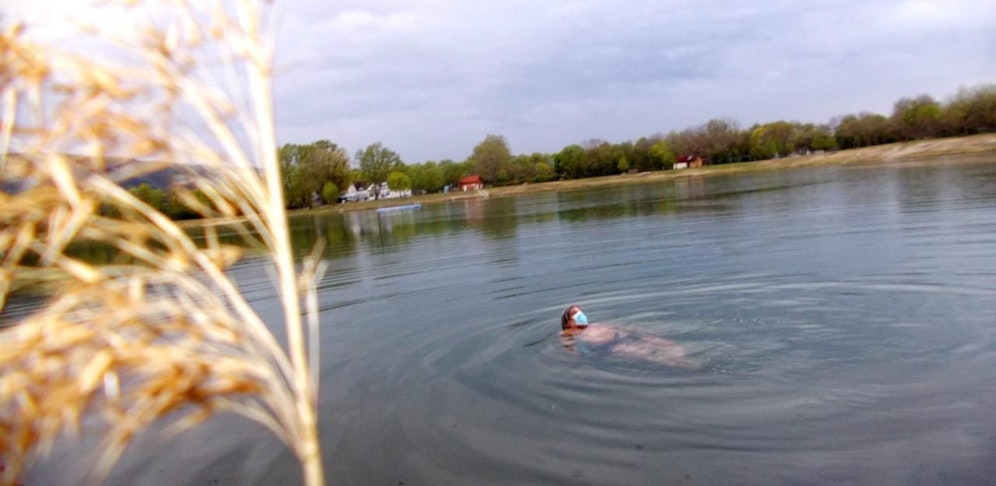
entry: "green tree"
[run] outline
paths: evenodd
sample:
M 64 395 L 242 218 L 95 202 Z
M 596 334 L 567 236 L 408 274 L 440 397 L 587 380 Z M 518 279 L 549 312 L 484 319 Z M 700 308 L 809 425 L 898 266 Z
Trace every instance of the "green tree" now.
M 411 187 L 413 190 L 429 192 L 437 192 L 441 190 L 444 184 L 444 180 L 443 173 L 438 164 L 432 161 L 429 161 L 422 164 L 415 164 L 407 167 L 409 176 L 411 180 Z
M 837 119 L 836 118 L 830 122 L 834 130 L 834 135 L 837 145 L 843 149 L 848 149 L 858 147 L 858 124 L 856 115 L 850 114 Z
M 448 159 L 445 159 L 439 163 L 440 172 L 442 172 L 444 185 L 455 186 L 462 177 L 469 175 L 471 170 L 469 161 L 458 163 Z
M 388 175 L 386 180 L 388 187 L 391 191 L 404 191 L 412 189 L 412 182 L 410 177 L 405 173 L 398 171 L 393 171 Z
M 133 195 L 155 209 L 161 212 L 165 212 L 167 195 L 166 191 L 159 189 L 153 187 L 147 183 L 143 183 L 138 186 L 129 190 Z
M 610 175 L 618 173 L 618 150 L 616 146 L 602 140 L 597 139 L 593 139 L 584 143 L 584 155 L 582 158 L 582 168 L 579 177 L 589 177 Z
M 812 151 L 833 149 L 836 145 L 835 139 L 829 126 L 823 125 L 805 124 L 797 127 L 792 143 L 797 150 L 803 150 Z
M 794 137 L 795 129 L 792 124 L 784 121 L 778 121 L 755 127 L 751 130 L 748 141 L 749 148 L 751 156 L 758 160 L 768 159 L 779 156 L 791 153 L 794 149 L 792 142 Z
M 312 194 L 322 195 L 326 183 L 331 183 L 337 188 L 349 185 L 350 162 L 348 154 L 345 150 L 326 140 L 321 140 L 311 144 L 304 162 L 303 171 L 304 180 L 302 181 L 310 198 Z
M 895 138 L 889 119 L 882 115 L 867 112 L 863 112 L 857 115 L 848 115 L 842 118 L 835 129 L 835 135 L 838 146 L 843 149 L 863 147 L 893 142 Z
M 526 181 L 532 180 L 534 173 L 534 166 L 530 155 L 521 154 L 513 157 L 506 172 L 509 183 L 520 183 Z
M 954 135 L 968 135 L 981 133 L 996 132 L 996 83 L 969 88 L 961 88 L 945 107 L 942 117 L 946 133 Z
M 196 219 L 201 218 L 202 215 L 195 211 L 185 203 L 181 195 L 182 190 L 175 189 L 168 191 L 164 204 L 165 213 L 170 219 L 179 220 Z M 210 205 L 209 199 L 201 190 L 193 190 L 187 196 L 192 196 L 198 200 L 201 204 Z
M 303 183 L 304 178 L 301 162 L 305 157 L 305 145 L 285 144 L 278 149 L 278 157 L 281 164 L 283 176 L 285 205 L 289 208 L 297 208 L 306 206 L 308 201 Z
M 702 154 L 711 164 L 717 164 L 741 161 L 748 154 L 747 143 L 747 134 L 738 128 L 736 121 L 729 119 L 711 119 L 701 129 L 701 137 L 704 150 Z
M 521 156 L 517 157 L 517 165 L 520 167 L 519 172 L 520 177 L 516 182 L 540 182 L 552 180 L 556 177 L 553 168 L 553 161 L 551 155 L 535 152 L 527 156 Z
M 486 183 L 494 183 L 499 181 L 499 175 L 503 170 L 507 172 L 512 161 L 512 157 L 506 140 L 504 136 L 489 134 L 485 139 L 475 147 L 469 159 L 474 170 L 478 172 Z
M 688 128 L 679 132 L 671 132 L 664 138 L 671 147 L 674 154 L 679 155 L 695 154 L 702 157 L 711 164 L 729 163 L 743 160 L 749 157 L 749 132 L 740 130 L 736 121 L 729 119 L 712 119 L 702 125 Z
M 324 184 L 322 191 L 322 197 L 326 204 L 331 204 L 337 201 L 339 196 L 340 192 L 337 186 L 333 182 L 329 181 Z
M 660 139 L 650 147 L 649 152 L 652 169 L 669 169 L 673 166 L 676 159 L 676 155 L 666 140 Z
M 759 126 L 752 129 L 749 138 L 749 146 L 751 157 L 756 160 L 764 160 L 773 158 L 779 154 L 779 148 L 774 138 L 769 136 L 765 126 Z
M 534 164 L 534 176 L 533 180 L 536 182 L 542 182 L 551 181 L 556 178 L 556 173 L 553 166 L 553 162 L 551 158 L 547 156 L 542 156 L 542 160 L 536 161 Z
M 579 145 L 574 144 L 564 148 L 558 153 L 554 155 L 554 164 L 555 172 L 559 175 L 566 178 L 576 178 L 583 177 L 583 161 L 585 154 L 585 149 Z
M 307 205 L 307 199 L 302 183 L 303 178 L 301 169 L 296 165 L 291 164 L 284 167 L 283 171 L 283 183 L 285 206 L 289 208 L 299 208 Z
M 677 132 L 673 131 L 667 134 L 665 140 L 676 156 L 680 156 L 690 154 L 703 154 L 705 147 L 698 141 L 698 137 L 695 131 L 690 128 Z
M 907 140 L 935 137 L 940 133 L 941 111 L 940 105 L 931 97 L 927 95 L 921 95 L 914 98 L 903 98 L 895 103 L 892 117 L 892 121 L 900 138 Z
M 329 181 L 337 187 L 347 187 L 352 180 L 350 171 L 348 155 L 345 150 L 326 140 L 322 140 L 306 145 L 286 144 L 280 148 L 278 154 L 283 169 L 286 206 L 294 208 L 310 206 L 314 195 L 323 195 L 324 184 Z
M 372 187 L 377 188 L 381 183 L 386 182 L 387 177 L 392 170 L 397 170 L 403 167 L 403 163 L 398 154 L 385 147 L 379 142 L 370 145 L 365 149 L 357 152 L 356 157 L 359 163 L 360 169 Z M 375 190 L 375 198 L 379 198 L 379 191 Z
M 630 157 L 631 166 L 639 171 L 648 171 L 662 168 L 659 164 L 655 164 L 652 159 L 650 152 L 651 147 L 658 141 L 662 139 L 659 135 L 652 138 L 642 137 L 632 146 Z
M 624 155 L 619 158 L 617 164 L 618 172 L 623 173 L 627 172 L 630 168 L 629 159 Z
M 588 171 L 588 176 L 600 176 L 618 174 L 618 160 L 616 147 L 612 144 L 608 142 L 603 141 L 596 146 L 587 151 Z

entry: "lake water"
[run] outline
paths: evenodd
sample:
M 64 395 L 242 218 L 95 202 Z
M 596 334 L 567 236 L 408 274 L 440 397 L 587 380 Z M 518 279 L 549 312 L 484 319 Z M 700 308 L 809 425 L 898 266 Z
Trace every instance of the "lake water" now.
M 302 252 L 321 234 L 330 241 L 330 269 L 320 286 L 322 345 L 321 432 L 329 484 L 384 485 L 556 484 L 992 484 L 996 472 L 996 162 L 984 162 L 878 167 L 824 167 L 675 180 L 568 192 L 453 202 L 381 215 L 373 211 L 297 218 L 292 227 Z M 293 484 L 301 481 L 296 459 L 270 434 L 238 418 L 222 418 L 171 441 L 139 440 L 110 481 L 119 484 Z M 581 304 L 592 321 L 629 326 L 678 342 L 705 365 L 700 369 L 676 369 L 630 357 L 570 352 L 559 337 L 559 315 L 568 304 Z M 279 315 L 262 261 L 248 258 L 232 270 L 256 307 L 276 321 Z M 33 474 L 40 482 L 66 476 L 65 469 L 41 467 Z

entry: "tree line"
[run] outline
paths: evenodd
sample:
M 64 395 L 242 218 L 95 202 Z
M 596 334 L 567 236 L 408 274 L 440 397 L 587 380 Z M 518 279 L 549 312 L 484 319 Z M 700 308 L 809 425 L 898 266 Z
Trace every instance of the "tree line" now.
M 618 143 L 612 143 L 596 139 L 568 146 L 553 154 L 512 155 L 505 136 L 488 134 L 464 161 L 445 160 L 406 164 L 397 153 L 377 142 L 350 156 L 346 149 L 326 140 L 305 144 L 286 144 L 279 149 L 278 155 L 283 171 L 285 199 L 289 209 L 335 203 L 343 192 L 356 182 L 373 189 L 373 198 L 383 182 L 393 191 L 411 190 L 416 193 L 432 193 L 456 186 L 460 178 L 473 174 L 480 175 L 487 185 L 505 185 L 671 169 L 680 155 L 700 156 L 707 165 L 755 161 L 798 154 L 864 147 L 901 141 L 996 132 L 996 83 L 960 90 L 943 103 L 928 95 L 903 98 L 895 102 L 890 116 L 867 112 L 839 116 L 824 124 L 802 123 L 782 120 L 741 128 L 734 119 L 712 119 L 701 125 Z M 138 196 L 170 216 L 180 219 L 197 216 L 168 190 L 143 185 L 131 190 Z
M 904 98 L 895 102 L 890 116 L 864 112 L 836 117 L 826 124 L 774 121 L 741 129 L 735 120 L 712 119 L 702 125 L 615 144 L 596 140 L 566 147 L 554 156 L 556 177 L 577 178 L 617 174 L 631 170 L 640 171 L 670 169 L 679 155 L 701 156 L 706 164 L 719 164 L 764 160 L 791 155 L 862 147 L 903 141 L 996 132 L 996 85 L 984 85 L 961 89 L 946 102 L 940 102 L 928 95 Z

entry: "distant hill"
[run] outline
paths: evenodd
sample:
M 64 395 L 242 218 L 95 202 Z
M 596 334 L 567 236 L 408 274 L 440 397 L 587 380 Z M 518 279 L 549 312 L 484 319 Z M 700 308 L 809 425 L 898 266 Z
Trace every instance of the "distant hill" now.
M 165 190 L 176 184 L 188 179 L 191 172 L 197 172 L 197 169 L 192 166 L 185 167 L 162 163 L 135 161 L 110 161 L 108 174 L 115 178 L 123 178 L 119 185 L 127 189 L 131 189 L 146 183 L 155 188 Z M 24 181 L 5 178 L 0 178 L 0 191 L 7 193 L 14 193 L 23 189 Z M 16 158 L 18 154 L 11 154 L 10 157 Z
M 171 165 L 159 170 L 142 174 L 122 182 L 121 186 L 127 189 L 137 187 L 144 183 L 158 189 L 167 189 L 177 181 L 185 178 L 190 173 L 183 168 Z

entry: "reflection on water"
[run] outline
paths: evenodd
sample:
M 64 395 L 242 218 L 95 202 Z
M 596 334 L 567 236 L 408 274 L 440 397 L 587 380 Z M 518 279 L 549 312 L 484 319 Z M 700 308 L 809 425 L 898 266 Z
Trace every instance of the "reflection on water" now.
M 823 168 L 678 180 L 571 192 L 453 202 L 406 212 L 303 216 L 293 221 L 294 242 L 302 255 L 321 237 L 330 241 L 330 271 L 320 285 L 323 331 L 321 429 L 330 484 L 825 484 L 985 484 L 996 476 L 996 385 L 990 380 L 996 365 L 996 251 L 996 163 L 876 168 Z M 217 420 L 164 446 L 140 441 L 118 469 L 113 484 L 270 484 L 299 482 L 296 462 L 277 441 L 241 420 Z M 587 356 L 566 350 L 559 337 L 559 313 L 572 302 L 583 305 L 591 321 L 636 328 L 681 344 L 703 367 L 685 370 L 617 355 Z M 232 270 L 260 312 L 279 320 L 260 259 L 247 259 Z M 36 472 L 39 485 L 71 477 L 61 467 L 45 467 Z

